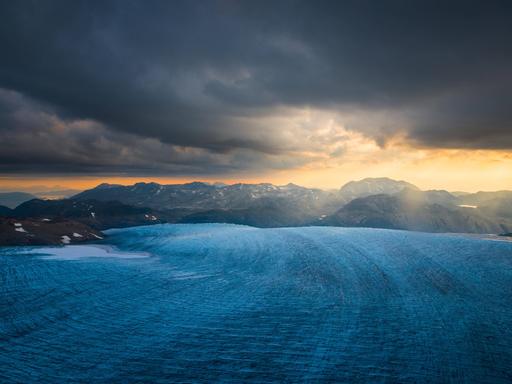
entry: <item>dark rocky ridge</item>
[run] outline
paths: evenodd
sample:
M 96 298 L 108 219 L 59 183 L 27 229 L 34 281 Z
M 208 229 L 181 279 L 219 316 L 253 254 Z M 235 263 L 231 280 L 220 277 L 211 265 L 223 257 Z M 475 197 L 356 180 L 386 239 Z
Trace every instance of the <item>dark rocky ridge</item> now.
M 149 224 L 155 224 L 175 221 L 190 211 L 182 210 L 176 210 L 158 211 L 150 208 L 133 206 L 114 201 L 78 200 L 71 199 L 55 200 L 46 200 L 34 199 L 20 205 L 11 212 L 11 217 L 19 218 L 58 219 L 69 219 L 78 221 L 98 230 L 117 227 L 124 227 Z
M 19 245 L 56 245 L 69 244 L 101 239 L 103 236 L 101 232 L 83 223 L 77 221 L 66 219 L 26 219 L 0 218 L 0 245 L 6 246 Z
M 73 243 L 97 239 L 103 236 L 100 231 L 109 228 L 134 226 L 170 222 L 175 222 L 186 213 L 179 210 L 174 210 L 163 212 L 158 212 L 149 208 L 135 207 L 117 202 L 101 202 L 89 200 L 79 201 L 67 199 L 61 200 L 46 200 L 34 199 L 21 204 L 13 210 L 7 208 L 0 216 L 0 245 L 49 245 Z M 73 236 L 74 232 L 81 236 Z

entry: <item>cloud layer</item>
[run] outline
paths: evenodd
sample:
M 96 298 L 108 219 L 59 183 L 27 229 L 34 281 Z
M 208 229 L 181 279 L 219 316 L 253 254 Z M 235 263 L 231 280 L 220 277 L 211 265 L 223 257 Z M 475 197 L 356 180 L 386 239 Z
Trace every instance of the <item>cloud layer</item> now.
M 199 2 L 137 1 L 19 1 L 0 4 L 0 45 L 3 51 L 0 63 L 0 136 L 2 144 L 0 172 L 24 172 L 208 174 L 291 168 L 329 156 L 337 159 L 351 143 L 349 131 L 365 135 L 383 147 L 397 136 L 414 147 L 512 149 L 512 13 L 508 2 L 450 2 L 282 1 L 278 2 L 220 1 Z

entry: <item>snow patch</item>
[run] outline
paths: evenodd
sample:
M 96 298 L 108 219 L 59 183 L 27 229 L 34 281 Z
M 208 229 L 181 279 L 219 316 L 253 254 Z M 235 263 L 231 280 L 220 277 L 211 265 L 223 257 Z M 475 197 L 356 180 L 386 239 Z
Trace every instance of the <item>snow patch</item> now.
M 80 234 L 75 232 L 73 233 L 73 237 L 78 238 L 84 237 Z
M 18 232 L 27 233 L 27 231 L 23 228 L 21 223 L 14 223 L 15 228 L 13 229 Z
M 61 242 L 64 244 L 69 244 L 71 242 L 71 238 L 69 236 L 65 235 L 64 235 L 62 236 L 61 237 Z
M 62 260 L 77 260 L 91 258 L 112 258 L 131 259 L 146 258 L 150 256 L 150 254 L 145 252 L 125 252 L 117 250 L 113 247 L 105 246 L 79 245 L 67 245 L 63 247 L 56 247 L 36 248 L 29 251 L 28 254 L 45 254 L 41 257 L 45 259 Z

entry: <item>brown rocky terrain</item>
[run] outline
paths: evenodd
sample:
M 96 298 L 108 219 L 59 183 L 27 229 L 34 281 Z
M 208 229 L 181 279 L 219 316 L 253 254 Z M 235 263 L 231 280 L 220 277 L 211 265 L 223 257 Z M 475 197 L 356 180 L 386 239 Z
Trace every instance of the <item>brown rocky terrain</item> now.
M 99 231 L 79 222 L 66 219 L 24 219 L 4 218 L 0 217 L 0 245 L 57 245 L 78 243 L 91 240 L 97 240 L 103 238 L 103 234 Z

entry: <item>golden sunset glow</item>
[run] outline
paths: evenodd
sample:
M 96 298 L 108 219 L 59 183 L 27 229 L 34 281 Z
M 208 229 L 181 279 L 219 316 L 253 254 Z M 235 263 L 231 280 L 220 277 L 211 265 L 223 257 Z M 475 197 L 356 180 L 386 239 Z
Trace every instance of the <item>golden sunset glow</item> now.
M 387 27 L 380 31 L 384 39 L 376 44 L 374 31 L 347 21 L 347 32 L 336 17 L 330 30 L 320 23 L 311 37 L 295 24 L 263 33 L 251 23 L 241 23 L 248 34 L 226 33 L 224 21 L 211 30 L 192 22 L 184 31 L 164 30 L 156 38 L 150 33 L 139 41 L 125 38 L 132 23 L 119 25 L 120 31 L 105 29 L 105 38 L 91 29 L 76 37 L 77 43 L 69 48 L 69 62 L 58 55 L 47 59 L 61 65 L 68 76 L 64 83 L 59 70 L 40 64 L 21 28 L 19 38 L 26 42 L 0 73 L 0 142 L 0 190 L 32 190 L 52 188 L 88 189 L 105 182 L 123 185 L 153 181 L 167 185 L 195 181 L 234 183 L 293 183 L 307 187 L 336 190 L 349 181 L 372 177 L 386 177 L 408 181 L 425 190 L 473 191 L 512 189 L 512 138 L 510 126 L 510 63 L 503 47 L 493 47 L 495 20 L 484 28 L 457 33 L 455 40 L 432 40 L 423 33 L 431 27 L 426 26 L 408 34 Z M 33 45 L 56 44 L 53 54 L 61 49 L 59 41 L 40 30 L 41 41 Z M 402 39 L 415 33 L 418 40 L 413 47 Z M 191 44 L 174 41 L 174 36 L 191 36 Z M 82 45 L 91 47 L 89 61 L 84 60 Z M 353 29 L 358 40 L 341 38 Z M 441 66 L 439 57 L 453 59 Z M 119 48 L 113 56 L 111 47 Z M 70 88 L 69 79 L 77 82 Z
M 222 182 L 227 184 L 268 182 L 279 185 L 290 183 L 311 187 L 327 189 L 338 189 L 347 181 L 369 177 L 379 177 L 383 175 L 396 179 L 406 180 L 424 189 L 444 189 L 452 191 L 461 191 L 474 192 L 482 190 L 493 190 L 512 189 L 512 156 L 508 151 L 464 150 L 446 150 L 416 149 L 399 145 L 381 148 L 369 141 L 364 145 L 348 146 L 347 152 L 342 159 L 334 159 L 327 156 L 305 166 L 294 169 L 281 170 L 255 175 L 244 173 L 231 175 L 227 178 L 198 176 L 194 177 L 123 177 L 119 176 L 89 177 L 66 176 L 46 177 L 0 177 L 0 189 L 33 189 L 38 186 L 70 188 L 71 189 L 88 189 L 105 182 L 115 184 L 129 185 L 139 182 L 157 182 L 161 184 L 177 184 L 195 181 L 214 182 Z

